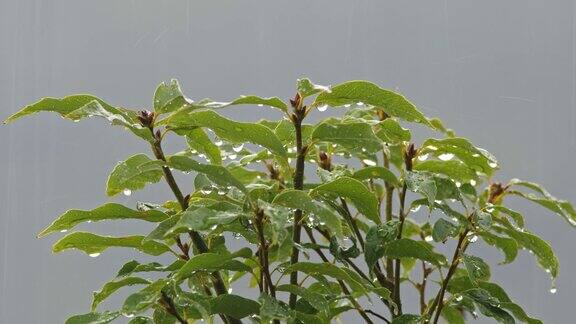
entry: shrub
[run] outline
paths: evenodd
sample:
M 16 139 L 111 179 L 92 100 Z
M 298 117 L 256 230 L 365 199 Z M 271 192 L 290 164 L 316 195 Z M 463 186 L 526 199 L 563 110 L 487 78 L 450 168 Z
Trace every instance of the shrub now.
M 499 164 L 491 154 L 445 128 L 439 120 L 427 118 L 403 96 L 366 81 L 351 81 L 327 88 L 302 79 L 297 82 L 297 93 L 287 103 L 275 97 L 243 96 L 229 102 L 193 101 L 184 96 L 177 81 L 159 85 L 154 95 L 153 111 L 135 111 L 111 105 L 91 95 L 74 95 L 60 99 L 45 98 L 8 117 L 7 122 L 41 111 L 53 111 L 74 122 L 87 117 L 101 117 L 131 132 L 149 145 L 151 152 L 134 155 L 116 165 L 107 180 L 107 195 L 129 194 L 152 183 L 165 181 L 175 196 L 172 201 L 138 203 L 134 209 L 112 202 L 92 210 L 68 210 L 38 235 L 69 231 L 82 222 L 133 219 L 154 224 L 149 232 L 120 238 L 79 231 L 68 233 L 53 245 L 54 253 L 76 248 L 93 257 L 112 247 L 131 248 L 152 256 L 172 255 L 172 264 L 128 260 L 111 280 L 94 294 L 91 312 L 71 317 L 66 323 L 108 323 L 123 315 L 132 323 L 189 323 L 200 319 L 239 323 L 245 317 L 254 322 L 328 323 L 346 312 L 354 312 L 366 322 L 406 323 L 437 322 L 441 316 L 448 323 L 464 323 L 465 318 L 479 313 L 504 323 L 540 323 L 512 301 L 501 287 L 490 280 L 490 267 L 484 260 L 467 252 L 468 246 L 482 242 L 503 252 L 503 265 L 514 261 L 519 251 L 528 249 L 553 281 L 558 274 L 558 261 L 548 243 L 525 229 L 523 216 L 504 205 L 511 195 L 532 201 L 576 225 L 576 212 L 569 202 L 556 199 L 538 184 L 515 179 L 502 183 L 492 181 Z M 219 110 L 240 105 L 253 105 L 255 110 L 274 108 L 285 116 L 277 121 L 238 122 L 220 115 Z M 142 288 L 128 296 L 120 310 L 99 311 L 100 302 L 127 285 Z M 413 143 L 405 122 L 433 129 L 435 137 Z M 327 118 L 316 124 L 307 123 L 309 113 L 338 107 L 343 116 Z M 162 144 L 168 136 L 186 141 L 185 151 L 166 155 Z M 403 307 L 402 291 L 414 288 L 419 295 L 419 310 Z M 183 192 L 172 173 L 193 174 L 194 192 Z M 233 293 L 231 286 L 253 289 L 250 298 Z M 437 249 L 453 251 L 446 256 Z

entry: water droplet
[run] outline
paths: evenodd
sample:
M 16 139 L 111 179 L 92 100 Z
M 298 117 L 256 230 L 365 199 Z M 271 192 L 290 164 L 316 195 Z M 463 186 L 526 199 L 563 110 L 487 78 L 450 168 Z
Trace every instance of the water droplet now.
M 470 180 L 469 184 L 470 182 L 470 185 L 474 186 L 478 183 L 474 180 Z
M 427 148 L 433 151 L 436 151 L 438 148 L 436 146 L 430 145 L 428 146 L 427 147 Z
M 221 196 L 222 196 L 226 195 L 226 191 L 223 189 L 218 189 L 217 194 Z
M 409 210 L 412 212 L 414 212 L 414 213 L 419 211 L 421 207 L 421 205 L 418 205 L 413 207 Z
M 213 189 L 211 186 L 206 186 L 204 187 L 200 190 L 202 194 L 203 194 L 207 195 L 212 193 Z
M 461 302 L 463 298 L 464 297 L 460 295 L 456 297 L 455 300 L 459 302 L 460 300 Z
M 456 181 L 455 184 L 458 188 L 460 188 L 462 184 L 460 182 Z
M 215 139 L 214 145 L 215 144 L 217 146 L 221 146 L 223 145 L 223 141 L 220 139 Z
M 495 168 L 499 165 L 498 164 L 494 162 L 490 162 L 489 165 L 491 168 Z
M 340 245 L 341 249 L 345 251 L 353 247 L 354 245 L 353 241 L 348 237 L 345 237 L 341 240 Z
M 420 161 L 424 161 L 428 158 L 429 154 L 425 153 L 427 154 L 420 155 L 418 156 L 418 160 Z
M 440 154 L 438 157 L 439 159 L 443 161 L 447 161 L 451 160 L 454 156 L 454 154 L 450 153 L 443 153 L 445 154 Z
M 348 104 L 345 104 L 344 107 L 346 108 L 348 108 L 352 105 Z
M 90 253 L 89 256 L 93 258 L 99 257 L 98 256 L 102 253 Z
M 65 233 L 69 230 L 66 229 L 64 229 L 59 232 L 64 233 Z
M 429 242 L 433 241 L 433 237 L 429 235 L 425 237 L 425 241 L 428 242 Z
M 552 287 L 550 290 L 551 295 L 552 294 L 555 294 L 557 292 L 557 288 L 556 287 Z
M 316 160 L 314 159 L 309 159 L 309 162 L 312 163 L 316 163 Z
M 372 160 L 368 159 L 365 159 L 361 161 L 368 166 L 376 166 L 376 162 Z
M 549 269 L 545 269 L 546 273 L 551 273 L 551 270 Z
M 361 148 L 362 152 L 366 152 L 366 148 L 362 147 L 364 148 Z
M 469 238 L 469 242 L 473 243 L 477 241 L 478 240 L 478 236 L 476 235 L 474 235 Z
M 365 104 L 362 102 L 357 102 L 357 106 L 362 106 Z
M 231 160 L 233 160 L 237 158 L 237 154 L 231 154 L 227 156 L 229 157 L 228 158 Z
M 136 315 L 132 314 L 125 314 L 124 316 L 127 318 L 132 318 Z
M 234 152 L 239 152 L 243 149 L 244 145 L 245 144 L 241 143 L 239 144 L 232 147 L 232 148 Z
M 229 287 L 231 288 L 228 288 L 228 292 L 230 295 L 233 291 L 233 288 Z
M 131 196 L 132 192 L 130 189 L 124 189 L 123 192 L 124 195 L 127 196 Z
M 318 111 L 323 112 L 327 110 L 328 106 L 329 105 L 322 105 L 317 107 Z

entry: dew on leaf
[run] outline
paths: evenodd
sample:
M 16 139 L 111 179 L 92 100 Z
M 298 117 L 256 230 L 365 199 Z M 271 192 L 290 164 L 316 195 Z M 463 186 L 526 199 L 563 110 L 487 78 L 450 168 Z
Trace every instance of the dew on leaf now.
M 123 192 L 124 195 L 127 196 L 131 196 L 132 192 L 130 189 L 124 189 Z
M 454 154 L 450 153 L 443 153 L 438 156 L 439 159 L 443 161 L 447 161 L 451 160 L 454 156 Z

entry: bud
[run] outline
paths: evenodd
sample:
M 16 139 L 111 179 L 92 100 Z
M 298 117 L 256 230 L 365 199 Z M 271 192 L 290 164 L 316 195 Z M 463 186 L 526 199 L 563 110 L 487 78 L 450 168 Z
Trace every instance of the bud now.
M 384 112 L 384 111 L 379 109 L 379 110 L 376 111 L 376 113 L 379 119 L 380 120 L 382 121 L 390 117 L 389 116 L 389 115 Z
M 152 128 L 154 123 L 155 117 L 155 113 L 150 111 L 144 110 L 139 112 L 137 117 L 143 127 Z
M 290 103 L 293 109 L 294 108 L 296 110 L 300 110 L 302 106 L 303 100 L 303 99 L 299 93 L 296 93 L 294 99 L 290 99 Z
M 500 182 L 496 182 L 491 184 L 490 183 L 488 203 L 495 203 L 504 193 L 507 188 L 507 186 L 503 186 Z
M 414 143 L 410 143 L 406 149 L 404 153 L 404 158 L 406 169 L 407 170 L 409 171 L 412 170 L 412 162 L 415 157 L 416 157 L 417 153 Z
M 318 155 L 318 163 L 319 165 L 322 169 L 330 171 L 331 169 L 331 159 L 329 155 L 325 152 L 321 151 Z

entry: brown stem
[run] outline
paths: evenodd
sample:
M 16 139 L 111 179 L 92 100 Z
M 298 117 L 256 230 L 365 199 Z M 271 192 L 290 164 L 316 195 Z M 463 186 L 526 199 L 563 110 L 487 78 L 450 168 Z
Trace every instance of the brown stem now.
M 256 212 L 256 220 L 255 224 L 257 231 L 260 246 L 259 253 L 261 272 L 263 275 L 265 281 L 264 290 L 268 289 L 271 296 L 275 298 L 275 287 L 272 281 L 271 275 L 269 269 L 269 257 L 268 244 L 265 238 L 264 233 L 264 213 L 261 209 Z
M 303 145 L 302 130 L 302 121 L 305 115 L 305 109 L 300 105 L 295 108 L 295 112 L 292 116 L 292 120 L 295 128 L 295 132 L 297 153 L 296 165 L 294 177 L 293 176 L 294 189 L 299 190 L 303 189 L 304 172 L 306 149 Z M 299 259 L 299 250 L 296 245 L 300 243 L 301 237 L 301 222 L 303 213 L 301 209 L 297 209 L 294 213 L 294 219 L 292 239 L 294 244 L 291 254 L 290 263 L 292 265 L 296 264 Z M 289 305 L 291 309 L 294 309 L 296 305 L 297 295 L 292 293 L 291 292 L 289 299 Z M 298 272 L 295 271 L 290 274 L 290 283 L 294 285 L 298 285 Z
M 168 184 L 179 203 L 182 210 L 186 210 L 188 207 L 188 201 L 182 193 L 169 167 L 163 165 L 162 169 L 166 180 Z M 190 231 L 189 234 L 195 247 L 200 253 L 204 253 L 208 252 L 208 246 L 200 234 L 196 231 Z M 224 282 L 218 271 L 212 273 L 214 287 L 217 294 L 220 295 L 228 293 Z M 163 152 L 161 144 L 161 136 L 156 135 L 156 139 L 152 146 L 155 157 L 159 160 L 166 162 L 166 158 Z M 241 324 L 241 321 L 227 316 L 221 315 L 226 323 L 237 324 Z
M 188 322 L 183 318 L 181 316 L 178 312 L 173 301 L 165 292 L 161 292 L 162 299 L 162 303 L 166 311 L 171 315 L 176 318 L 179 322 L 183 324 L 187 324 Z
M 393 195 L 394 187 L 390 185 L 390 184 L 387 180 L 385 183 L 385 189 L 386 193 L 385 198 L 385 214 L 387 222 L 392 220 L 393 199 Z M 386 274 L 389 279 L 393 278 L 393 261 L 390 257 L 385 259 L 386 265 Z M 388 169 L 390 165 L 388 156 L 384 151 L 383 153 L 384 167 Z
M 394 280 L 394 300 L 397 306 L 397 311 L 396 315 L 402 315 L 402 308 L 400 290 L 401 264 L 400 259 L 395 259 Z M 399 221 L 399 226 L 398 230 L 397 239 L 401 239 L 402 235 L 403 226 L 406 218 L 406 214 L 404 210 L 406 193 L 406 185 L 405 183 L 400 193 Z
M 446 276 L 442 282 L 442 285 L 432 305 L 429 309 L 429 316 L 433 314 L 435 307 L 436 309 L 436 313 L 434 317 L 433 324 L 437 323 L 443 307 L 443 301 L 446 289 L 450 280 L 456 271 L 459 264 L 461 254 L 464 253 L 467 246 L 466 239 L 469 229 L 467 229 L 460 235 L 457 246 L 454 252 L 451 265 Z
M 350 300 L 354 307 L 365 321 L 367 323 L 373 323 L 366 313 L 366 312 L 357 301 L 352 298 Z M 317 244 L 317 243 L 313 235 L 312 231 L 309 227 L 305 227 L 305 230 L 309 238 L 312 243 Z M 350 291 L 342 280 L 337 280 L 344 294 L 349 295 Z M 324 262 L 328 263 L 329 261 L 322 251 L 318 248 L 314 248 L 314 250 Z

